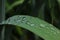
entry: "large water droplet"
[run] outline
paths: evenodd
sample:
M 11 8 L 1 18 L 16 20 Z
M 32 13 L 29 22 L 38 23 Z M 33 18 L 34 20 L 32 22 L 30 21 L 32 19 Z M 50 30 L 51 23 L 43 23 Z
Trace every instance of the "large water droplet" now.
M 27 22 L 26 17 L 22 17 L 22 21 L 20 22 L 25 23 Z
M 21 22 L 26 24 L 27 22 L 27 20 L 22 20 Z
M 23 17 L 22 20 L 26 20 L 26 17 Z

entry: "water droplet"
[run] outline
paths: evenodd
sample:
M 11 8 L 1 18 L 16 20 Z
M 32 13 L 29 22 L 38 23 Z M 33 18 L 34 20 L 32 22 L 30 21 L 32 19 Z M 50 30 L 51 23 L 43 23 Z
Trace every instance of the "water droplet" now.
M 45 27 L 45 25 L 41 24 L 40 25 L 41 27 Z
M 13 24 L 9 22 L 8 24 Z
M 34 24 L 31 24 L 31 26 L 34 26 Z
M 48 29 L 49 29 L 49 27 L 45 27 Z
M 22 17 L 22 21 L 20 22 L 25 23 L 26 23 L 27 19 L 26 21 L 26 17 Z
M 18 20 L 14 22 L 19 23 L 22 22 L 20 21 L 22 20 Z
M 18 17 L 21 18 L 19 17 L 23 17 L 19 15 Z
M 31 23 L 27 21 L 27 24 L 29 24 Z
M 53 33 L 56 34 L 56 32 Z
M 22 20 L 26 20 L 26 17 L 23 17 Z
M 23 23 L 27 23 L 27 20 L 22 20 L 21 22 Z
M 56 30 L 53 28 L 51 28 L 51 30 Z
M 17 20 L 19 22 L 22 20 Z

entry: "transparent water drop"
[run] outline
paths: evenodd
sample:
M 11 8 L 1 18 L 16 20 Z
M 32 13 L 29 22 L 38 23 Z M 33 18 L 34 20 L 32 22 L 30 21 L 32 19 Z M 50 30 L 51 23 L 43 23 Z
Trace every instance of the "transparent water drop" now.
M 55 31 L 54 27 L 53 29 L 52 27 L 51 30 Z
M 31 24 L 31 26 L 34 26 L 34 24 Z
M 22 17 L 22 21 L 20 22 L 25 23 L 27 22 L 26 17 Z
M 26 20 L 26 17 L 23 17 L 22 20 Z
M 23 17 L 19 15 L 18 17 L 20 18 Z
M 21 22 L 21 20 L 17 20 L 17 22 Z
M 30 23 L 28 20 L 27 22 L 28 26 Z
M 27 22 L 27 20 L 22 20 L 21 22 L 26 24 Z
M 49 27 L 45 27 L 48 29 L 49 29 Z
M 28 21 L 25 23 L 31 26 L 34 26 L 36 24 L 31 23 Z
M 15 16 L 15 18 L 13 17 L 14 18 L 10 18 L 14 21 L 16 21 L 21 20 L 21 16 Z
M 40 25 L 41 27 L 45 27 L 45 25 L 41 24 Z
M 21 23 L 21 20 L 16 20 L 18 21 L 13 22 L 18 24 Z

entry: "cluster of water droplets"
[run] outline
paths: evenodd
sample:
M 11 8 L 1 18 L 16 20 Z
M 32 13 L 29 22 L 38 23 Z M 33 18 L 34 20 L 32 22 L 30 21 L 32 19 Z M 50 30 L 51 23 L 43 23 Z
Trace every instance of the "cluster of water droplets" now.
M 46 24 L 42 24 L 42 22 L 41 22 L 40 26 L 43 30 L 44 28 L 46 33 L 51 35 L 55 35 L 59 34 L 59 31 L 57 30 L 56 29 L 53 25 L 49 24 L 51 25 L 49 27 L 48 24 L 44 23 Z
M 32 27 L 36 26 L 35 23 L 30 22 L 32 21 L 28 21 L 31 19 L 26 16 L 22 16 L 18 15 L 20 16 L 16 16 L 10 17 L 10 18 L 6 20 L 6 24 L 16 24 L 20 23 L 18 24 L 22 23 L 26 24 L 30 26 L 34 26 Z M 52 30 L 48 32 L 45 33 L 51 33 L 49 32 L 56 34 L 60 32 L 56 31 L 55 30 L 53 27 L 50 27 L 50 28 L 44 24 L 40 23 L 40 25 L 37 25 L 41 28 L 43 29 Z
M 23 17 L 21 22 L 31 26 L 34 26 L 34 23 L 31 23 L 28 19 L 27 17 Z

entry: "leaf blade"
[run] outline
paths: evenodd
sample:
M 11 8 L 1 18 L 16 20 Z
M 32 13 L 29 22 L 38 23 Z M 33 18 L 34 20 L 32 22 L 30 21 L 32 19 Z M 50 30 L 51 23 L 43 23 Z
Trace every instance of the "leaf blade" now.
M 19 15 L 11 17 L 7 20 L 6 20 L 4 24 L 9 24 L 19 26 L 26 29 L 30 31 L 43 38 L 46 40 L 59 40 L 60 38 L 60 30 L 57 29 L 57 28 L 50 24 L 38 18 L 34 17 L 21 15 Z

